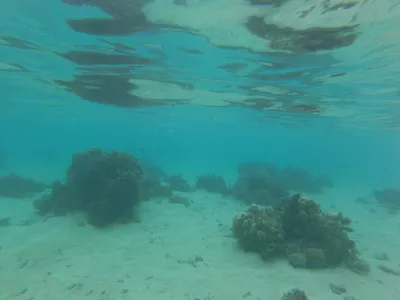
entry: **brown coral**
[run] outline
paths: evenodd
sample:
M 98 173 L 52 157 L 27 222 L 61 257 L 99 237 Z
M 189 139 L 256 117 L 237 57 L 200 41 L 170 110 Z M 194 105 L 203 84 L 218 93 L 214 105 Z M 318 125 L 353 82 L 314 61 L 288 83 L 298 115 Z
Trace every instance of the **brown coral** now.
M 366 263 L 359 259 L 356 253 L 356 244 L 348 237 L 347 232 L 353 230 L 348 226 L 352 221 L 341 214 L 327 214 L 322 212 L 318 204 L 313 200 L 304 198 L 297 194 L 283 201 L 272 208 L 265 208 L 253 205 L 244 213 L 236 217 L 233 223 L 233 231 L 240 245 L 247 251 L 259 253 L 263 259 L 285 256 L 293 266 L 313 269 L 318 268 L 336 267 L 344 263 L 352 270 L 363 274 L 368 271 Z

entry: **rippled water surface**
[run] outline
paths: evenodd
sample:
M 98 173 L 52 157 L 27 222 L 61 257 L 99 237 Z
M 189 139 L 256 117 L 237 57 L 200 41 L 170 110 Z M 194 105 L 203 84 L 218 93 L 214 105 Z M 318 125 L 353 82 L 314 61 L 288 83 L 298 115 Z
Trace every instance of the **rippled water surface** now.
M 306 116 L 309 121 L 321 116 L 342 125 L 395 130 L 399 125 L 400 32 L 399 27 L 400 6 L 398 1 L 313 1 L 181 0 L 122 0 L 116 1 L 92 0 L 18 1 L 6 2 L 1 8 L 0 64 L 2 95 L 2 105 L 8 109 L 16 108 L 23 103 L 58 106 L 71 105 L 72 101 L 87 101 L 126 108 L 180 105 L 247 108 L 265 113 L 256 115 L 262 119 L 296 124 Z
M 311 300 L 399 300 L 400 250 L 399 230 L 400 226 L 400 0 L 9 0 L 0 2 L 0 299 L 59 300 L 65 299 L 108 300 L 115 299 L 160 300 L 288 300 L 291 289 L 304 289 Z

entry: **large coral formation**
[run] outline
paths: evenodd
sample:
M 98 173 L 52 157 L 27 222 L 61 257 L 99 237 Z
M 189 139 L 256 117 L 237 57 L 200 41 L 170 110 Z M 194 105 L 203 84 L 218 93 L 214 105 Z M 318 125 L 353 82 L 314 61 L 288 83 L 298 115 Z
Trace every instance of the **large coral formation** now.
M 24 198 L 33 196 L 36 194 L 42 192 L 49 187 L 44 183 L 38 182 L 34 180 L 29 178 L 25 178 L 15 174 L 8 174 L 10 175 L 0 176 L 0 196 L 3 196 L 13 198 Z
M 220 194 L 225 195 L 229 193 L 229 188 L 224 179 L 222 176 L 212 175 L 202 175 L 197 178 L 196 184 L 196 188 L 205 190 L 211 193 L 216 193 Z
M 349 226 L 352 221 L 341 214 L 323 213 L 315 201 L 303 198 L 298 193 L 269 208 L 253 205 L 245 212 L 235 217 L 233 224 L 233 231 L 241 246 L 247 251 L 259 253 L 263 259 L 272 259 L 282 256 L 286 257 L 293 266 L 312 269 L 334 267 L 344 264 L 354 271 L 360 273 L 368 273 L 368 267 L 357 255 L 355 242 L 348 237 L 347 233 L 353 230 Z
M 104 226 L 114 222 L 123 222 L 131 220 L 134 215 L 134 209 L 139 200 L 139 181 L 142 175 L 142 171 L 138 161 L 131 154 L 116 152 L 104 152 L 99 149 L 93 149 L 86 152 L 77 153 L 73 155 L 72 162 L 67 171 L 66 183 L 56 182 L 53 183 L 51 194 L 37 200 L 34 204 L 40 214 L 45 214 L 52 213 L 59 215 L 74 211 L 82 211 L 86 213 L 89 222 L 95 226 Z

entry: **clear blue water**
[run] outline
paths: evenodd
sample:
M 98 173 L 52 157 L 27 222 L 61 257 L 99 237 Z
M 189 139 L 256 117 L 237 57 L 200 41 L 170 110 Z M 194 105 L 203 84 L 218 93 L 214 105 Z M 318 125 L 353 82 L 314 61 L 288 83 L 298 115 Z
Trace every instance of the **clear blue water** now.
M 167 174 L 180 174 L 193 183 L 198 175 L 211 173 L 223 176 L 228 183 L 235 183 L 238 164 L 249 161 L 270 162 L 279 167 L 299 167 L 312 174 L 328 174 L 334 183 L 329 195 L 310 195 L 321 202 L 322 207 L 330 207 L 333 195 L 346 195 L 347 199 L 338 199 L 338 207 L 357 221 L 356 229 L 365 234 L 359 239 L 368 245 L 366 229 L 371 217 L 389 234 L 381 236 L 382 252 L 395 253 L 400 242 L 389 242 L 394 226 L 398 226 L 398 215 L 391 215 L 384 211 L 369 215 L 368 210 L 376 209 L 353 203 L 356 197 L 368 197 L 377 189 L 400 188 L 400 91 L 399 87 L 400 69 L 400 6 L 397 1 L 294 1 L 233 1 L 218 0 L 156 1 L 57 0 L 30 1 L 16 0 L 1 4 L 0 15 L 0 171 L 3 176 L 12 173 L 48 183 L 65 176 L 72 154 L 92 148 L 129 152 L 143 162 L 159 165 Z M 31 203 L 4 197 L 0 206 L 0 218 L 11 217 L 10 227 L 0 229 L 6 238 L 0 246 L 5 248 L 14 235 L 12 226 L 35 215 Z M 16 299 L 15 292 L 0 284 L 0 299 Z M 395 299 L 393 280 L 390 275 L 386 287 L 393 292 L 378 299 Z M 192 299 L 169 294 L 164 297 L 152 295 L 149 299 Z M 19 270 L 0 266 L 0 272 L 12 272 L 11 279 Z M 329 290 L 327 295 L 313 293 L 324 299 L 332 299 Z M 399 257 L 391 260 L 391 267 L 398 267 Z M 37 287 L 41 299 L 53 299 L 51 295 L 44 296 Z M 364 256 L 374 256 L 372 250 Z M 40 299 L 33 294 L 28 299 Z M 299 287 L 294 283 L 287 286 Z

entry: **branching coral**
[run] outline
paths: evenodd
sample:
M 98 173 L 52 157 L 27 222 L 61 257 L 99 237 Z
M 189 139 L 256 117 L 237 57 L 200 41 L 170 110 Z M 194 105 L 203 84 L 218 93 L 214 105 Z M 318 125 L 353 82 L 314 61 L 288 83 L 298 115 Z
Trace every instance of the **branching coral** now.
M 344 263 L 355 272 L 360 266 L 364 270 L 359 273 L 365 273 L 365 264 L 357 256 L 355 242 L 348 237 L 347 232 L 352 231 L 349 226 L 352 221 L 341 214 L 331 214 L 323 213 L 315 201 L 303 198 L 297 194 L 281 202 L 272 208 L 265 208 L 253 205 L 245 212 L 235 218 L 233 224 L 233 231 L 241 246 L 247 251 L 257 252 L 265 259 L 278 257 L 284 255 L 293 266 L 313 269 L 339 266 Z
M 241 246 L 247 251 L 259 253 L 264 259 L 269 259 L 277 256 L 284 250 L 284 233 L 281 225 L 280 214 L 273 210 L 260 207 L 261 206 L 252 205 L 247 211 L 237 216 L 234 220 L 233 227 L 233 231 Z

